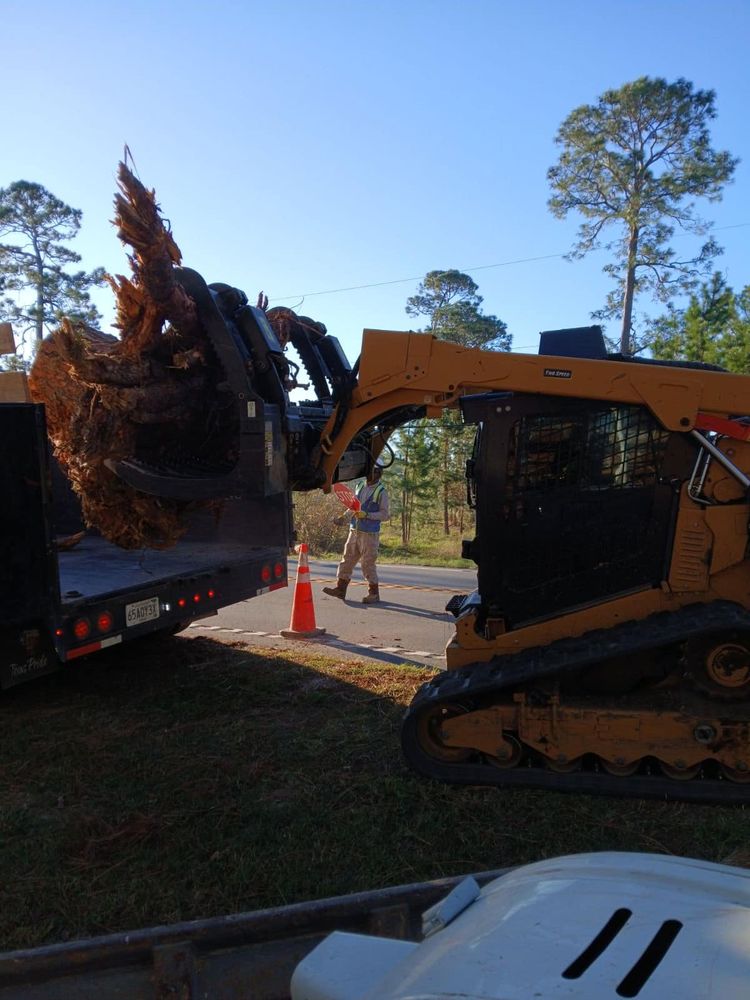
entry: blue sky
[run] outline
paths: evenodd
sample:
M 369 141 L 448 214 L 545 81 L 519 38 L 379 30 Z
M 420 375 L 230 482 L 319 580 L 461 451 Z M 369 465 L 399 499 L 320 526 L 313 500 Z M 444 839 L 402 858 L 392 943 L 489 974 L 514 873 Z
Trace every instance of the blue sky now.
M 586 324 L 607 293 L 603 253 L 573 264 L 561 259 L 572 243 L 577 222 L 555 220 L 548 210 L 547 168 L 557 159 L 553 135 L 571 109 L 642 75 L 685 78 L 717 92 L 718 117 L 712 127 L 713 144 L 743 159 L 721 203 L 702 207 L 726 253 L 717 264 L 735 289 L 750 283 L 750 137 L 748 133 L 750 10 L 747 0 L 631 0 L 627 2 L 504 0 L 310 0 L 110 3 L 1 0 L 4 96 L 0 109 L 0 187 L 22 178 L 40 183 L 83 213 L 83 228 L 74 245 L 88 269 L 101 264 L 114 273 L 126 271 L 126 257 L 110 223 L 117 163 L 127 142 L 142 181 L 155 190 L 185 259 L 208 280 L 227 282 L 322 320 L 354 359 L 363 328 L 409 329 L 404 305 L 427 270 L 453 268 L 470 270 L 484 298 L 483 308 L 508 322 L 516 349 L 536 350 L 539 330 Z M 96 299 L 108 322 L 112 318 L 111 295 L 103 290 Z M 675 245 L 682 254 L 695 244 L 683 236 Z

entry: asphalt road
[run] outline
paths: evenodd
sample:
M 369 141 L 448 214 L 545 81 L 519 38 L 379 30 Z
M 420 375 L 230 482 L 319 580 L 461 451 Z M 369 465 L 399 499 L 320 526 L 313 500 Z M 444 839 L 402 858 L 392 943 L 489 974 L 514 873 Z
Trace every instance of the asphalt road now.
M 288 588 L 254 598 L 223 609 L 216 616 L 191 624 L 187 634 L 214 634 L 222 638 L 236 637 L 253 645 L 292 649 L 301 645 L 337 656 L 366 657 L 393 663 L 411 662 L 443 666 L 445 646 L 453 632 L 453 616 L 445 612 L 445 605 L 453 594 L 470 592 L 476 588 L 476 574 L 472 570 L 378 564 L 381 601 L 378 605 L 363 605 L 361 601 L 368 588 L 357 567 L 345 602 L 322 593 L 322 588 L 335 580 L 337 563 L 309 560 L 316 626 L 326 629 L 324 635 L 313 639 L 287 639 L 278 633 L 290 625 L 297 561 L 289 560 L 290 584 Z

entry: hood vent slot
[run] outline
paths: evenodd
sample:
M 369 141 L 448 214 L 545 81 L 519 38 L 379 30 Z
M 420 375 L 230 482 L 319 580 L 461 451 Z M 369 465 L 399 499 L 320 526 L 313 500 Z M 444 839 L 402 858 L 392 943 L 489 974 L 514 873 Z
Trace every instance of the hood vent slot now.
M 615 989 L 618 997 L 629 998 L 636 997 L 664 958 L 682 927 L 682 923 L 674 918 L 663 922 L 643 952 Z M 562 973 L 563 979 L 579 979 L 605 951 L 625 926 L 632 915 L 632 910 L 625 908 L 620 908 L 614 912 L 607 922 L 582 952 Z
M 562 973 L 564 979 L 578 979 L 608 947 L 626 924 L 631 915 L 632 911 L 626 908 L 620 908 L 614 912 L 607 922 L 586 948 Z
M 679 920 L 671 919 L 664 922 L 640 957 L 618 986 L 616 991 L 618 996 L 626 998 L 636 997 L 665 956 L 683 925 Z

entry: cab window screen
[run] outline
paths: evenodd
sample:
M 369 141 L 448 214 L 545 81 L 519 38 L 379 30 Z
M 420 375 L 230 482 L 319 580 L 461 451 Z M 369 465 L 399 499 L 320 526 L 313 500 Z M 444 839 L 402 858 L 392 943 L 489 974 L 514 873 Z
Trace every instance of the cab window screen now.
M 529 492 L 548 492 L 571 488 L 583 491 L 647 487 L 655 484 L 670 433 L 660 428 L 648 412 L 638 407 L 610 407 L 567 415 L 530 415 L 515 423 L 511 435 L 506 479 L 508 494 L 513 495 Z
M 635 406 L 612 406 L 599 403 L 520 414 L 508 428 L 504 487 L 488 514 L 494 527 L 496 557 L 485 570 L 479 569 L 485 592 L 495 592 L 497 604 L 513 625 L 640 587 L 658 586 L 663 576 L 674 494 L 661 475 L 673 437 L 661 428 L 646 409 Z M 496 573 L 488 583 L 487 574 Z

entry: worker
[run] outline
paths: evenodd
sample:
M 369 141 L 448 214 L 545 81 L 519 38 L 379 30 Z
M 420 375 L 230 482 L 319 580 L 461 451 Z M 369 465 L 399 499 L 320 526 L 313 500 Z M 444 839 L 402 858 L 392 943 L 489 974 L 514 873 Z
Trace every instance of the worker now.
M 361 562 L 362 572 L 369 585 L 369 591 L 361 603 L 374 604 L 380 600 L 376 563 L 379 544 L 380 524 L 389 519 L 389 500 L 387 491 L 381 480 L 383 470 L 379 464 L 374 464 L 366 480 L 357 487 L 355 492 L 361 508 L 353 513 L 342 559 L 338 567 L 336 587 L 323 587 L 324 593 L 344 600 L 356 562 Z

